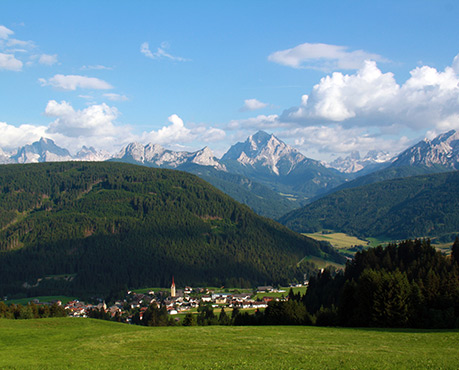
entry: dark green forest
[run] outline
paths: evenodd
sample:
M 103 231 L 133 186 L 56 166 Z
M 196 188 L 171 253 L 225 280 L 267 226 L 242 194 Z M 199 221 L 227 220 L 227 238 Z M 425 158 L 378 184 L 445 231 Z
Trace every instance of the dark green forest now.
M 456 239 L 451 256 L 445 256 L 430 245 L 429 240 L 408 240 L 395 244 L 390 244 L 385 248 L 379 247 L 356 253 L 355 258 L 348 262 L 344 273 L 340 273 L 333 277 L 327 270 L 310 279 L 309 287 L 302 301 L 310 313 L 317 315 L 317 319 L 324 325 L 389 327 L 440 328 L 459 328 L 459 239 Z
M 0 295 L 25 294 L 29 296 L 54 294 L 102 294 L 117 289 L 148 286 L 168 286 L 173 274 L 178 285 L 205 285 L 250 286 L 267 283 L 276 284 L 298 279 L 311 272 L 313 267 L 306 263 L 298 264 L 304 256 L 315 255 L 342 262 L 342 257 L 330 248 L 293 232 L 273 221 L 259 216 L 194 175 L 178 171 L 151 168 L 121 163 L 99 163 L 70 162 L 17 165 L 4 165 L 0 168 Z
M 339 191 L 316 201 L 300 209 L 291 212 L 281 218 L 280 222 L 298 232 L 314 232 L 324 230 L 332 230 L 347 233 L 351 235 L 363 237 L 380 237 L 393 240 L 398 240 L 419 237 L 449 237 L 452 242 L 459 229 L 459 172 L 452 172 L 412 177 L 385 181 L 356 188 Z
M 335 326 L 422 328 L 459 328 L 459 239 L 456 239 L 452 249 L 452 256 L 446 256 L 435 250 L 430 244 L 429 240 L 408 240 L 395 244 L 390 244 L 387 248 L 379 247 L 356 253 L 355 258 L 347 263 L 346 269 L 335 274 L 329 268 L 311 278 L 305 295 L 295 294 L 290 290 L 288 301 L 269 302 L 268 307 L 264 312 L 258 312 L 254 314 L 242 313 L 235 318 L 234 325 L 304 325 Z

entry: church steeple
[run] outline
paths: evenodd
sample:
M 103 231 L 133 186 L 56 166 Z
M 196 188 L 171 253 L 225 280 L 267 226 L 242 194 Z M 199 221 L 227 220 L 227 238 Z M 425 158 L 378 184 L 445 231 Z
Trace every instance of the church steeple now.
M 174 280 L 174 276 L 172 276 L 171 292 L 171 296 L 172 298 L 176 297 L 176 289 Z

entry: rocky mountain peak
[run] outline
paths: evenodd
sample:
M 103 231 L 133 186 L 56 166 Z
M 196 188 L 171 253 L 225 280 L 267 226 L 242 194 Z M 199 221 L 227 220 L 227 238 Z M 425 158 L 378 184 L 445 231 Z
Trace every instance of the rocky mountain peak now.
M 278 175 L 285 175 L 294 169 L 297 164 L 306 159 L 302 154 L 277 138 L 276 136 L 268 134 L 263 131 L 256 132 L 256 134 L 249 136 L 245 142 L 240 142 L 232 146 L 222 158 L 222 162 L 229 161 L 235 161 L 244 166 L 248 166 L 269 172 Z
M 31 144 L 18 149 L 17 153 L 10 158 L 15 162 L 20 163 L 34 163 L 38 162 L 61 161 L 72 160 L 72 157 L 68 150 L 60 147 L 55 144 L 53 140 L 42 137 L 40 140 Z
M 459 133 L 454 130 L 439 135 L 432 140 L 424 139 L 417 144 L 409 148 L 396 157 L 391 166 L 417 166 L 417 165 L 429 167 L 438 166 L 454 169 L 459 169 Z

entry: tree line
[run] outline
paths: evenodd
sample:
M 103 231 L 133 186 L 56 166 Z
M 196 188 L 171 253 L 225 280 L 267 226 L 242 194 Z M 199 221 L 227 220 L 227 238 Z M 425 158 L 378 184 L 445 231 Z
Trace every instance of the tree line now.
M 53 305 L 42 304 L 38 305 L 30 301 L 27 305 L 16 304 L 6 305 L 4 302 L 0 301 L 0 318 L 13 319 L 32 319 L 37 318 L 60 317 L 65 317 L 67 314 L 64 308 L 56 303 L 51 304 Z

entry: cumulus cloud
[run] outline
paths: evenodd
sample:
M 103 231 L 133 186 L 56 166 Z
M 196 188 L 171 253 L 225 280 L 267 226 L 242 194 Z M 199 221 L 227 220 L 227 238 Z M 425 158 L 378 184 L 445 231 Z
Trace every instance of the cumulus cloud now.
M 102 95 L 112 101 L 126 101 L 130 99 L 127 96 L 114 93 L 106 93 Z
M 339 122 L 348 127 L 359 126 L 376 126 L 380 127 L 396 125 L 404 126 L 413 129 L 435 127 L 446 129 L 459 128 L 459 78 L 455 69 L 456 57 L 452 67 L 446 67 L 444 71 L 438 71 L 434 68 L 426 66 L 418 67 L 410 72 L 411 76 L 404 84 L 398 85 L 392 73 L 382 73 L 374 61 L 366 61 L 361 69 L 354 74 L 349 75 L 336 72 L 321 79 L 319 83 L 315 85 L 309 95 L 304 95 L 300 106 L 291 108 L 283 112 L 280 119 L 283 121 L 296 122 L 302 125 L 332 124 Z
M 149 42 L 145 42 L 141 44 L 140 51 L 143 54 L 147 57 L 151 59 L 167 59 L 181 62 L 190 61 L 190 60 L 185 58 L 174 56 L 170 54 L 166 51 L 169 47 L 168 43 L 165 42 L 161 43 L 161 46 L 157 48 L 156 52 L 152 52 L 149 47 Z
M 0 70 L 21 71 L 22 69 L 23 64 L 20 60 L 16 59 L 14 55 L 12 54 L 8 54 L 0 53 Z
M 164 126 L 158 130 L 153 130 L 149 132 L 143 132 L 139 141 L 144 142 L 152 142 L 167 146 L 179 148 L 182 144 L 194 142 L 195 143 L 202 143 L 217 142 L 224 139 L 226 135 L 225 131 L 218 128 L 209 127 L 202 124 L 196 125 L 193 124 L 189 127 L 186 126 L 181 118 L 178 115 L 174 114 L 167 118 L 170 124 Z
M 57 145 L 64 147 L 75 153 L 84 145 L 114 153 L 124 146 L 131 142 L 156 143 L 169 147 L 181 148 L 183 151 L 183 145 L 193 143 L 188 149 L 193 150 L 198 149 L 197 145 L 212 142 L 218 142 L 225 138 L 226 133 L 222 129 L 207 126 L 203 124 L 192 124 L 188 128 L 178 115 L 174 114 L 168 118 L 169 124 L 165 125 L 159 129 L 148 132 L 134 133 L 134 129 L 130 125 L 117 123 L 120 114 L 116 107 L 112 107 L 105 104 L 93 104 L 83 109 L 76 109 L 67 101 L 58 102 L 50 99 L 45 109 L 45 115 L 53 120 L 46 126 L 22 125 L 18 127 L 0 121 L 0 148 L 10 152 L 17 148 L 36 141 L 43 137 L 49 138 L 55 141 Z
M 113 122 L 118 117 L 118 110 L 114 107 L 110 107 L 106 104 L 94 105 L 88 107 L 82 110 L 75 110 L 70 103 L 63 101 L 59 103 L 54 100 L 50 100 L 47 105 L 45 111 L 46 116 L 56 118 L 56 120 L 50 124 L 47 132 L 52 133 L 59 133 L 66 136 L 71 137 L 113 136 L 118 132 Z
M 183 121 L 178 115 L 174 114 L 167 118 L 171 124 L 167 126 L 164 126 L 160 129 L 156 131 L 152 131 L 144 134 L 144 138 L 154 143 L 163 144 L 167 144 L 181 142 L 187 142 L 191 141 L 195 138 L 190 129 L 185 126 Z
M 57 63 L 57 54 L 51 55 L 45 54 L 41 54 L 43 55 L 40 55 L 38 60 L 40 64 L 49 65 L 49 66 L 53 65 Z
M 302 152 L 314 158 L 332 154 L 347 154 L 354 151 L 365 152 L 376 149 L 395 155 L 413 143 L 405 136 L 393 138 L 384 137 L 378 134 L 370 134 L 364 129 L 355 127 L 353 128 L 346 128 L 338 124 L 331 126 L 312 126 L 288 129 L 280 132 L 279 135 L 284 138 L 292 140 L 294 145 Z
M 39 81 L 42 86 L 51 86 L 59 89 L 73 91 L 78 88 L 85 89 L 91 89 L 100 90 L 111 89 L 114 87 L 103 80 L 97 78 L 78 75 L 67 75 L 57 74 L 53 77 L 48 79 L 40 78 Z
M 252 111 L 260 109 L 262 109 L 268 106 L 268 104 L 266 103 L 264 103 L 256 99 L 245 99 L 243 107 L 239 110 L 244 111 Z
M 325 71 L 329 71 L 339 69 L 347 70 L 360 68 L 365 60 L 384 61 L 388 61 L 380 55 L 366 52 L 362 50 L 348 51 L 349 47 L 319 43 L 304 43 L 293 48 L 274 52 L 268 56 L 268 60 L 279 64 L 295 68 L 300 68 L 313 69 Z
M 0 148 L 9 151 L 13 150 L 17 148 L 38 140 L 43 136 L 44 138 L 47 127 L 45 126 L 37 126 L 26 124 L 21 125 L 17 127 L 6 123 L 7 122 L 0 122 L 0 132 L 2 133 L 0 136 Z

